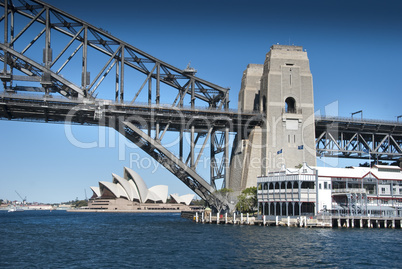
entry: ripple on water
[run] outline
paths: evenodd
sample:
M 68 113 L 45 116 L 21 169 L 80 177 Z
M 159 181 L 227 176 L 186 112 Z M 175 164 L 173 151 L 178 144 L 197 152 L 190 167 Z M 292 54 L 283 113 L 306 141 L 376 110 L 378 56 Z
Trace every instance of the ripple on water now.
M 402 260 L 399 255 L 402 251 L 401 229 L 308 229 L 277 227 L 243 226 L 196 224 L 182 218 L 177 214 L 119 214 L 97 213 L 70 213 L 62 211 L 45 212 L 39 211 L 26 211 L 15 214 L 0 211 L 0 232 L 2 240 L 0 246 L 0 268 L 131 268 L 135 267 L 148 268 L 234 268 L 244 267 L 253 268 L 345 268 L 349 267 L 380 268 L 398 268 Z

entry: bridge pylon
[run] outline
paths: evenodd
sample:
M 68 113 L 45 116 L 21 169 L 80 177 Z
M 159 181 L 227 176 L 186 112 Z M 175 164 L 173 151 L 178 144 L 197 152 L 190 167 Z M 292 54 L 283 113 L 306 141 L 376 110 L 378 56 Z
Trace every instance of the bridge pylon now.
M 257 176 L 262 175 L 288 167 L 293 168 L 306 162 L 309 165 L 316 166 L 315 133 L 313 83 L 306 52 L 299 46 L 273 45 L 266 56 L 264 64 L 250 64 L 243 73 L 242 86 L 239 95 L 239 110 L 244 111 L 257 111 L 265 115 L 265 120 L 261 126 L 257 126 L 248 134 L 238 134 L 236 144 L 232 154 L 230 187 L 237 191 L 256 185 Z

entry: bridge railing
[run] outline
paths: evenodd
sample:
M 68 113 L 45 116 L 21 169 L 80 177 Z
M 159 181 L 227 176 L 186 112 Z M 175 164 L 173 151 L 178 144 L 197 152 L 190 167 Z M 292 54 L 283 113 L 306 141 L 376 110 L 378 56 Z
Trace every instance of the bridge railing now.
M 361 119 L 352 118 L 348 117 L 332 116 L 327 116 L 315 115 L 316 122 L 318 120 L 324 120 L 340 122 L 363 123 L 376 124 L 380 123 L 402 125 L 402 122 L 399 122 L 390 120 L 370 119 L 365 118 Z
M 131 107 L 137 107 L 160 108 L 182 110 L 202 111 L 209 112 L 214 111 L 224 113 L 239 113 L 239 111 L 235 109 L 229 109 L 223 110 L 218 108 L 212 107 L 207 107 L 197 106 L 193 107 L 189 106 L 174 107 L 170 104 L 149 104 L 145 102 L 139 102 L 131 103 L 127 101 L 122 103 L 118 101 L 111 100 L 105 99 L 85 99 L 73 97 L 69 98 L 66 98 L 59 95 L 51 95 L 45 96 L 44 94 L 14 93 L 4 91 L 0 91 L 0 98 L 10 98 L 30 100 L 47 101 L 71 102 L 79 104 L 97 104 L 122 106 Z M 259 115 L 259 112 L 252 111 L 248 111 L 243 114 L 254 115 Z

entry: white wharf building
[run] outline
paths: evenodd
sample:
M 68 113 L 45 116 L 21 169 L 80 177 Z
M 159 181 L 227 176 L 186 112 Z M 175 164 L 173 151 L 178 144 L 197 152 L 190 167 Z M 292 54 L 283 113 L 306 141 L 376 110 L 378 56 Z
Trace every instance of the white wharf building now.
M 310 167 L 305 164 L 299 169 L 284 169 L 257 178 L 257 194 L 258 198 L 259 214 L 263 215 L 286 216 L 295 216 L 308 215 L 313 216 L 331 211 L 332 215 L 354 216 L 384 216 L 393 217 L 402 216 L 402 171 L 400 167 L 392 166 L 376 165 L 372 168 L 358 167 L 344 168 Z

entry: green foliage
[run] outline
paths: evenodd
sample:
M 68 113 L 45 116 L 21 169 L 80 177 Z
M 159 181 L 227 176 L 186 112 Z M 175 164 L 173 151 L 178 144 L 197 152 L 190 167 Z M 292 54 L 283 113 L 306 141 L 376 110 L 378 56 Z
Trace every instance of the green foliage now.
M 242 192 L 238 197 L 238 202 L 236 205 L 236 209 L 241 212 L 244 213 L 252 213 L 256 211 L 257 205 L 257 187 L 249 187 L 242 191 Z
M 223 188 L 221 189 L 216 191 L 222 194 L 224 196 L 226 196 L 233 192 L 233 190 L 229 188 Z
M 215 200 L 208 206 L 214 207 L 219 213 L 222 210 L 223 206 L 222 200 L 228 200 L 229 197 L 233 190 L 228 188 L 223 188 L 214 192 L 214 197 L 211 197 Z
M 85 207 L 83 206 L 88 206 L 88 201 L 86 200 L 78 200 L 73 202 L 72 201 L 72 206 L 76 208 Z
M 199 206 L 203 206 L 206 207 L 207 205 L 206 201 L 205 201 L 201 199 L 199 200 L 193 200 L 191 203 L 191 205 Z

